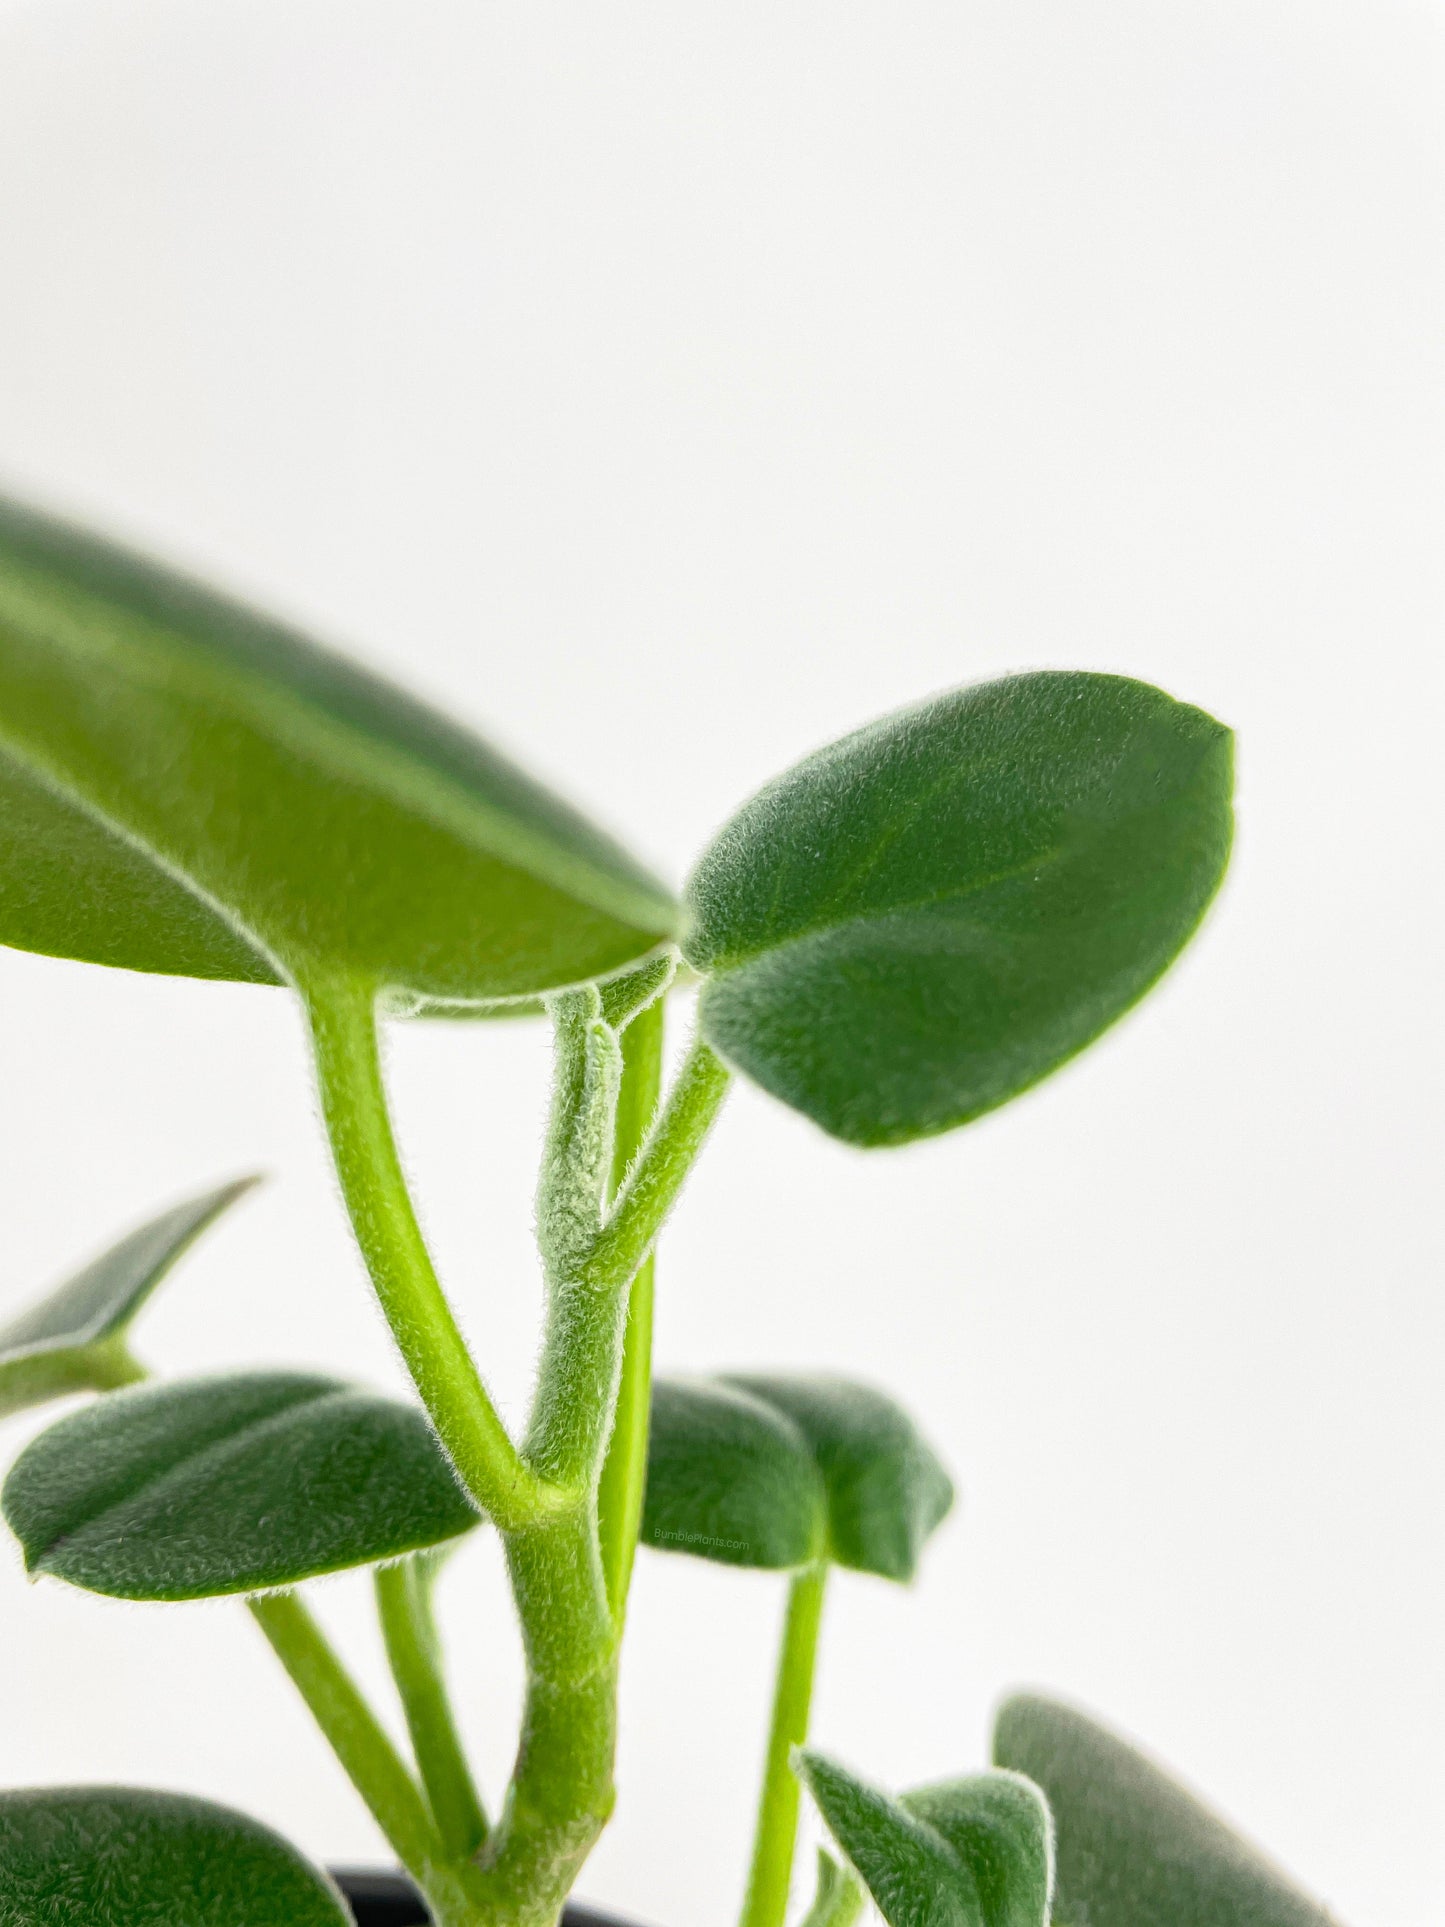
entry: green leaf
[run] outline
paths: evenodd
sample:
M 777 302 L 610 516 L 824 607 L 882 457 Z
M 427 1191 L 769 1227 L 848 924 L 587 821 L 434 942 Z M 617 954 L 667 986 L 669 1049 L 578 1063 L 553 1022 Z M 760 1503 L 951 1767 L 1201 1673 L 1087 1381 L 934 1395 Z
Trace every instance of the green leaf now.
M 951 694 L 873 724 L 808 758 L 748 802 L 705 853 L 689 885 L 688 962 L 712 974 L 701 995 L 701 1025 L 715 1049 L 771 1092 L 841 1138 L 865 1146 L 902 1143 L 963 1124 L 1018 1095 L 1072 1057 L 1138 1000 L 1188 941 L 1222 878 L 1231 839 L 1231 736 L 1218 722 L 1142 683 L 1109 675 L 1051 672 L 1011 677 Z
M 799 1378 L 731 1375 L 711 1380 L 655 1382 L 642 1539 L 656 1549 L 686 1552 L 731 1564 L 772 1569 L 795 1567 L 819 1559 L 900 1581 L 912 1578 L 924 1542 L 946 1514 L 953 1498 L 952 1485 L 936 1457 L 898 1405 L 872 1388 L 831 1377 Z
M 800 1927 L 851 1927 L 863 1907 L 864 1893 L 858 1881 L 824 1850 L 820 1848 L 817 1854 L 817 1883 L 813 1901 Z
M 1004 1703 L 995 1727 L 994 1759 L 1027 1775 L 1043 1788 L 1054 1814 L 1058 1839 L 1057 1927 L 1257 1927 L 1331 1927 L 1329 1913 L 1291 1885 L 1282 1873 L 1151 1761 L 1085 1715 L 1039 1696 L 1017 1696 Z
M 250 1818 L 206 1801 L 173 1794 L 109 1787 L 0 1792 L 0 1927 L 347 1927 L 351 1917 L 331 1882 L 278 1835 Z
M 334 974 L 444 1002 L 526 995 L 619 970 L 673 934 L 676 912 L 666 892 L 614 843 L 467 731 L 386 683 L 238 604 L 70 528 L 0 504 L 0 941 L 33 950 L 146 970 L 264 982 Z
M 929 1786 L 894 1800 L 817 1753 L 799 1753 L 798 1770 L 835 1838 L 890 1927 L 1048 1927 L 1053 1877 L 1052 1832 L 1048 1808 L 1038 1788 L 1019 1774 L 995 1772 Z
M 109 1390 L 142 1375 L 127 1351 L 127 1331 L 136 1314 L 181 1255 L 225 1210 L 260 1180 L 250 1175 L 183 1202 L 126 1236 L 59 1288 L 0 1328 L 0 1416 L 69 1392 L 86 1389 Z
M 332 1571 L 390 1559 L 464 1534 L 479 1520 L 423 1414 L 414 1407 L 326 1378 L 290 1373 L 258 1373 L 133 1388 L 66 1416 L 32 1443 L 16 1462 L 0 1495 L 5 1518 L 22 1543 L 29 1572 L 51 1574 L 90 1591 L 132 1599 L 176 1600 L 277 1588 Z

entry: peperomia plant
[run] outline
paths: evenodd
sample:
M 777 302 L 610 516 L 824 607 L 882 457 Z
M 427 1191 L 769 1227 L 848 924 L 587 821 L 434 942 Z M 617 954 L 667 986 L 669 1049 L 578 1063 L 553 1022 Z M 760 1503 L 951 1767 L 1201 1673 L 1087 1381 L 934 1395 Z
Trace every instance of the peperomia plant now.
M 1004 1706 L 991 1770 L 894 1798 L 804 1747 L 825 1584 L 834 1567 L 908 1581 L 953 1496 L 948 1474 L 901 1410 L 878 1390 L 821 1376 L 651 1381 L 652 1250 L 736 1072 L 856 1146 L 900 1145 L 962 1125 L 1027 1090 L 1098 1037 L 1158 979 L 1196 928 L 1223 875 L 1231 837 L 1231 737 L 1209 716 L 1135 680 L 1087 672 L 1022 674 L 930 700 L 811 755 L 745 805 L 701 856 L 681 903 L 612 841 L 456 724 L 277 624 L 75 530 L 12 507 L 0 512 L 0 943 L 121 968 L 288 986 L 305 1011 L 336 1173 L 370 1277 L 418 1396 L 413 1404 L 295 1369 L 179 1382 L 151 1380 L 131 1349 L 130 1323 L 171 1262 L 246 1186 L 236 1183 L 165 1213 L 0 1332 L 0 1411 L 94 1391 L 27 1447 L 4 1483 L 3 1509 L 31 1571 L 127 1600 L 241 1595 L 441 1927 L 549 1927 L 611 1812 L 619 1662 L 636 1544 L 790 1574 L 789 1593 L 743 1927 L 785 1927 L 802 1786 L 810 1790 L 841 1857 L 824 1856 L 807 1927 L 845 1927 L 869 1896 L 892 1927 L 1302 1927 L 1324 1916 L 1159 1772 L 1082 1716 L 1037 1698 Z M 535 1209 L 547 1310 L 526 1431 L 513 1438 L 459 1329 L 419 1229 L 388 1117 L 379 1046 L 382 1020 L 523 1011 L 551 1020 L 556 1064 Z M 310 1927 L 346 1917 L 330 1881 L 263 1827 L 198 1800 L 110 1788 L 0 1794 L 0 1920 L 8 1927 L 82 1919 L 92 1927 Z M 447 1547 L 484 1523 L 502 1536 L 528 1677 L 516 1763 L 500 1807 L 483 1804 L 452 1714 L 431 1597 Z M 404 1758 L 302 1602 L 304 1581 L 373 1566 L 377 1609 L 411 1747 Z M 697 981 L 695 1033 L 664 1091 L 663 1009 L 672 988 Z

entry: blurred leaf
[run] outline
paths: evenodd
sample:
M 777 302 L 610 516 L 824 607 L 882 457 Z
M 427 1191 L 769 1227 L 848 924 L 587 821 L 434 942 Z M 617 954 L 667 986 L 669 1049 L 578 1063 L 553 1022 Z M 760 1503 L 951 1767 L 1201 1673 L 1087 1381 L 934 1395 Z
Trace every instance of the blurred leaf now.
M 29 1572 L 51 1574 L 88 1590 L 123 1598 L 173 1600 L 272 1589 L 328 1572 L 388 1559 L 456 1537 L 479 1522 L 421 1410 L 327 1378 L 287 1373 L 259 1373 L 137 1387 L 72 1413 L 35 1440 L 13 1466 L 1 1496 L 6 1520 L 22 1543 Z
M 825 1850 L 819 1848 L 817 1856 L 817 1885 L 813 1901 L 800 1927 L 851 1927 L 862 1909 L 865 1897 L 863 1889 L 854 1876 L 841 1867 Z
M 781 1569 L 803 1565 L 823 1555 L 827 1532 L 827 1497 L 822 1478 L 805 1440 L 791 1421 L 752 1396 L 718 1381 L 657 1381 L 653 1382 L 647 1480 L 641 1538 L 646 1545 L 742 1566 Z
M 196 1798 L 139 1790 L 99 1786 L 0 1793 L 0 1922 L 5 1927 L 349 1927 L 349 1913 L 329 1880 L 271 1830 L 236 1812 Z
M 766 1088 L 840 1138 L 865 1146 L 902 1143 L 965 1123 L 1025 1091 L 1092 1041 L 1146 992 L 1191 936 L 1222 877 L 1230 845 L 1231 735 L 1213 719 L 1140 682 L 1108 675 L 1054 672 L 1016 676 L 962 690 L 877 722 L 815 754 L 766 787 L 724 828 L 698 866 L 688 892 L 694 922 L 684 945 L 690 963 L 712 973 L 702 992 L 701 1025 L 713 1047 Z
M 137 969 L 266 982 L 330 972 L 444 1001 L 525 995 L 618 970 L 673 934 L 675 910 L 666 892 L 604 835 L 465 730 L 387 683 L 238 604 L 66 526 L 0 504 L 0 942 Z
M 911 1579 L 923 1544 L 951 1506 L 953 1488 L 937 1459 L 897 1404 L 871 1388 L 832 1377 L 801 1378 L 727 1375 L 713 1380 L 655 1382 L 642 1540 L 657 1549 L 681 1551 L 741 1566 L 791 1568 L 819 1559 L 898 1580 Z
M 1053 1870 L 1052 1839 L 1048 1809 L 1038 1788 L 1018 1774 L 990 1773 L 927 1787 L 894 1800 L 819 1754 L 808 1752 L 798 1755 L 798 1770 L 827 1824 L 890 1927 L 1049 1927 Z
M 1039 1696 L 1017 1696 L 1003 1704 L 996 1723 L 993 1757 L 1001 1764 L 1026 1774 L 1043 1788 L 1055 1816 L 1058 1860 L 1057 1927 L 1272 1927 L 1329 1927 L 1332 1917 L 1151 1761 L 1085 1715 Z
M 0 1417 L 65 1393 L 85 1389 L 108 1390 L 142 1375 L 128 1354 L 126 1336 L 131 1321 L 176 1261 L 211 1223 L 260 1180 L 249 1175 L 179 1204 L 126 1236 L 59 1288 L 0 1328 Z

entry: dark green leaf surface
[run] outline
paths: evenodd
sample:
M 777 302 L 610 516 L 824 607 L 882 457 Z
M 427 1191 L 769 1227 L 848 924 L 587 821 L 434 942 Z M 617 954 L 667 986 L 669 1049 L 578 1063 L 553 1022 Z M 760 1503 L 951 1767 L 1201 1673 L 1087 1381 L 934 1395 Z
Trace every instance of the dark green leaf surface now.
M 1190 937 L 1223 876 L 1231 838 L 1232 737 L 1211 717 L 1137 681 L 1114 676 L 1052 672 L 1017 676 L 957 692 L 873 724 L 810 757 L 747 803 L 702 858 L 689 887 L 688 961 L 711 974 L 701 996 L 702 1030 L 717 1050 L 767 1089 L 841 1138 L 866 1146 L 902 1143 L 965 1123 L 1024 1091 L 1086 1046 L 1148 990 Z
M 808 1751 L 800 1755 L 798 1769 L 830 1830 L 890 1927 L 1049 1927 L 1053 1871 L 1052 1839 L 1048 1808 L 1036 1785 L 1012 1773 L 989 1773 L 927 1787 L 894 1800 L 822 1756 Z
M 940 1463 L 899 1406 L 870 1387 L 831 1377 L 727 1376 L 712 1380 L 655 1382 L 642 1538 L 649 1545 L 745 1566 L 788 1569 L 819 1559 L 897 1580 L 911 1579 L 924 1542 L 948 1511 L 954 1491 Z
M 1079 1712 L 1040 1697 L 1018 1696 L 1004 1703 L 995 1726 L 994 1755 L 999 1764 L 1025 1773 L 1044 1789 L 1056 1819 L 1058 1864 L 1057 1927 L 1247 1927 L 1330 1927 L 1332 1917 L 1149 1759 Z
M 0 1927 L 345 1927 L 351 1917 L 329 1881 L 275 1833 L 237 1812 L 191 1797 L 123 1788 L 97 1787 L 0 1793 Z
M 751 1395 L 718 1381 L 653 1381 L 647 1482 L 641 1537 L 645 1545 L 742 1566 L 784 1570 L 820 1558 L 826 1544 L 826 1494 L 819 1471 L 805 1441 L 788 1419 Z
M 479 740 L 397 689 L 237 604 L 67 527 L 0 504 L 0 942 L 137 969 L 266 982 L 341 971 L 361 981 L 442 1000 L 518 996 L 613 972 L 672 934 L 676 913 L 667 893 L 608 839 Z
M 128 1235 L 52 1293 L 0 1328 L 0 1416 L 66 1392 L 87 1388 L 106 1389 L 137 1374 L 124 1349 L 125 1332 L 138 1311 L 172 1266 L 208 1226 L 259 1180 L 248 1176 L 179 1204 Z
M 15 1463 L 2 1492 L 5 1518 L 23 1545 L 27 1567 L 92 1591 L 124 1598 L 174 1600 L 277 1588 L 334 1570 L 385 1560 L 451 1539 L 479 1520 L 420 1409 L 329 1379 L 299 1374 L 265 1373 L 132 1388 L 71 1414 L 34 1441 Z

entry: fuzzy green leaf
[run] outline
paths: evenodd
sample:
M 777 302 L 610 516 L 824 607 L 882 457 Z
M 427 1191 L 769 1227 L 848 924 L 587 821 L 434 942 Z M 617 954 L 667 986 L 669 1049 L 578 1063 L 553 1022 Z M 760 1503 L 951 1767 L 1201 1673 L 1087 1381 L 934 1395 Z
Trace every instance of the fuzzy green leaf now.
M 903 1143 L 963 1124 L 1018 1095 L 1079 1052 L 1142 996 L 1191 936 L 1223 875 L 1231 838 L 1232 737 L 1214 719 L 1140 682 L 1108 675 L 1054 672 L 1011 677 L 954 693 L 871 725 L 812 756 L 765 788 L 720 832 L 689 883 L 688 962 L 710 974 L 700 1001 L 703 1032 L 723 1057 L 836 1136 L 864 1146 Z
M 912 1578 L 923 1544 L 950 1508 L 954 1490 L 940 1463 L 900 1407 L 872 1388 L 829 1377 L 803 1378 L 732 1375 L 710 1380 L 655 1383 L 642 1540 L 652 1546 L 750 1567 L 789 1568 L 819 1559 L 901 1581 Z
M 1053 1874 L 1052 1833 L 1048 1808 L 1038 1788 L 1020 1775 L 998 1772 L 932 1785 L 894 1800 L 815 1752 L 798 1755 L 798 1770 L 832 1833 L 890 1927 L 1049 1927 Z
M 1019 1695 L 1003 1704 L 995 1727 L 994 1756 L 999 1764 L 1026 1774 L 1043 1788 L 1056 1819 L 1058 1863 L 1057 1927 L 1268 1927 L 1330 1927 L 1332 1917 L 1155 1764 L 1084 1714 L 1041 1697 Z
M 66 1393 L 86 1389 L 107 1390 L 140 1376 L 125 1345 L 129 1325 L 157 1285 L 191 1244 L 233 1203 L 259 1181 L 248 1176 L 185 1201 L 133 1231 L 49 1295 L 0 1328 L 0 1416 Z
M 264 982 L 330 973 L 440 1001 L 522 996 L 618 970 L 672 935 L 676 912 L 666 892 L 599 831 L 466 731 L 388 684 L 239 605 L 73 529 L 0 504 L 0 943 L 136 969 Z
M 648 1463 L 641 1540 L 654 1549 L 687 1553 L 728 1564 L 775 1569 L 798 1567 L 820 1557 L 826 1542 L 826 1493 L 817 1465 L 802 1436 L 786 1417 L 749 1395 L 717 1381 L 653 1381 Z
M 347 1927 L 351 1917 L 331 1882 L 277 1834 L 246 1816 L 202 1800 L 173 1794 L 109 1787 L 0 1792 L 0 1927 Z
M 17 1460 L 0 1495 L 4 1516 L 24 1548 L 28 1571 L 51 1574 L 90 1591 L 132 1599 L 174 1600 L 273 1589 L 335 1570 L 378 1562 L 455 1538 L 479 1521 L 421 1410 L 327 1378 L 288 1373 L 259 1373 L 133 1388 L 71 1414 L 37 1438 Z

